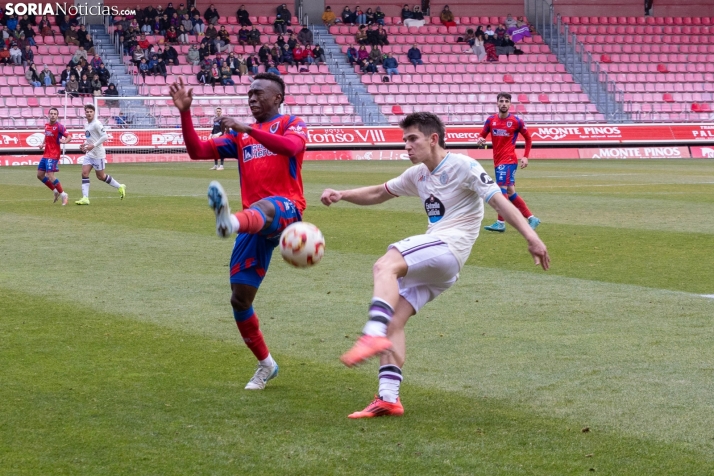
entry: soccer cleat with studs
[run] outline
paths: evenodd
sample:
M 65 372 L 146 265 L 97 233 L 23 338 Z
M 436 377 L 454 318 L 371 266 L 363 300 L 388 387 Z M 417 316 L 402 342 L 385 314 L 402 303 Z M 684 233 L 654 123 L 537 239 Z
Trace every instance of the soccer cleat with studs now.
M 534 230 L 538 227 L 541 222 L 537 217 L 533 216 L 532 215 L 529 219 L 528 217 L 528 223 L 530 227 Z
M 384 401 L 381 397 L 375 395 L 375 398 L 364 410 L 355 412 L 347 416 L 351 419 L 370 418 L 385 416 L 402 416 L 404 413 L 404 409 L 399 398 L 397 398 L 397 402 L 393 403 Z
M 386 337 L 380 336 L 362 335 L 357 341 L 351 349 L 341 356 L 341 360 L 347 367 L 352 367 L 377 355 L 390 350 L 393 347 L 391 341 Z
M 497 221 L 495 223 L 489 226 L 485 226 L 484 229 L 487 231 L 493 231 L 502 233 L 505 232 L 506 228 L 505 224 Z
M 56 190 L 54 190 L 54 198 L 53 203 L 56 203 L 60 197 L 61 193 Z
M 218 181 L 212 181 L 209 185 L 207 193 L 209 207 L 214 211 L 216 218 L 216 232 L 219 237 L 223 238 L 227 238 L 238 230 L 238 219 L 231 213 L 226 193 Z
M 254 375 L 247 384 L 245 388 L 247 390 L 263 390 L 265 387 L 268 381 L 274 378 L 278 375 L 279 368 L 277 363 L 274 362 L 274 365 L 269 367 L 265 366 L 259 364 Z
M 66 206 L 68 202 L 68 194 L 65 192 L 64 191 L 61 195 L 62 201 L 62 206 Z
M 118 190 L 120 197 L 121 201 L 122 200 L 125 198 L 126 192 L 126 185 L 124 184 L 120 184 L 119 188 L 118 186 Z
M 84 196 L 79 200 L 75 201 L 75 204 L 78 205 L 90 205 L 90 201 L 88 197 Z

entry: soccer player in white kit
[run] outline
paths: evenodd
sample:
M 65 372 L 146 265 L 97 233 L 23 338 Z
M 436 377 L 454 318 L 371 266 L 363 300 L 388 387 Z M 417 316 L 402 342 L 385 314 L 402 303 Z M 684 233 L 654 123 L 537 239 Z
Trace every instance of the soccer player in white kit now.
M 104 172 L 106 161 L 106 152 L 102 142 L 107 140 L 108 136 L 101 123 L 95 116 L 96 111 L 94 105 L 88 103 L 84 108 L 86 121 L 85 130 L 86 142 L 79 148 L 86 154 L 78 159 L 78 164 L 81 160 L 82 166 L 82 198 L 74 203 L 78 205 L 89 205 L 89 190 L 90 184 L 89 173 L 94 167 L 97 178 L 118 189 L 121 200 L 125 197 L 126 187 Z
M 373 270 L 374 290 L 369 312 L 369 319 L 359 340 L 341 359 L 346 366 L 353 366 L 380 353 L 379 393 L 365 410 L 350 414 L 349 419 L 403 414 L 404 410 L 399 397 L 406 348 L 404 328 L 409 318 L 425 305 L 454 284 L 478 236 L 484 213 L 484 201 L 491 206 L 526 239 L 529 251 L 535 262 L 545 270 L 549 268 L 550 259 L 545 245 L 516 208 L 509 201 L 479 163 L 470 157 L 445 150 L 445 128 L 438 116 L 424 111 L 407 115 L 401 122 L 405 148 L 413 165 L 398 177 L 384 184 L 342 191 L 326 189 L 321 196 L 322 203 L 328 206 L 341 200 L 360 205 L 378 204 L 399 196 L 419 196 L 423 202 L 429 223 L 426 234 L 410 237 L 389 246 L 387 252 L 375 264 Z

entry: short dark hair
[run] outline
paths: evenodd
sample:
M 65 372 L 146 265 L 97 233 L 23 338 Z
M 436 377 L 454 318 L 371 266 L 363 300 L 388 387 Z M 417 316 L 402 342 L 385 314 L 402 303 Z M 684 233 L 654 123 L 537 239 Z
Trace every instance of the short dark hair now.
M 497 101 L 499 101 L 502 97 L 506 99 L 510 102 L 512 99 L 512 98 L 511 94 L 507 93 L 499 93 L 497 97 Z
M 94 105 L 92 104 L 86 104 L 84 107 L 85 110 L 90 109 L 96 112 L 96 109 Z
M 428 112 L 415 112 L 408 115 L 400 121 L 399 126 L 402 130 L 411 127 L 416 126 L 420 132 L 427 136 L 429 136 L 434 133 L 438 134 L 439 138 L 439 146 L 445 149 L 445 126 L 441 119 L 435 114 Z
M 59 112 L 57 108 L 55 107 L 51 107 L 48 112 L 52 112 L 50 111 L 55 110 L 59 115 Z
M 255 75 L 253 79 L 256 80 L 263 79 L 271 81 L 277 84 L 280 90 L 280 93 L 282 97 L 281 104 L 285 98 L 285 83 L 281 77 L 273 73 L 260 73 Z

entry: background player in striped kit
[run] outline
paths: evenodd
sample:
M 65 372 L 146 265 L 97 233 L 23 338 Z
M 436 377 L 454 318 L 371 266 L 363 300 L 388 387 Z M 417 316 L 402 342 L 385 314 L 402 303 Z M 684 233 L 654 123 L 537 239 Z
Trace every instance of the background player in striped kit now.
M 511 102 L 511 95 L 506 93 L 500 93 L 497 97 L 498 114 L 490 116 L 486 121 L 483 129 L 478 140 L 478 145 L 483 145 L 487 136 L 491 133 L 493 148 L 494 164 L 496 176 L 496 181 L 502 192 L 516 207 L 528 221 L 529 225 L 534 229 L 540 224 L 540 220 L 531 213 L 524 200 L 515 191 L 515 177 L 518 166 L 518 159 L 515 146 L 519 132 L 525 139 L 525 150 L 521 162 L 521 168 L 527 167 L 532 142 L 530 134 L 522 119 L 509 113 Z M 503 218 L 499 215 L 496 222 L 492 225 L 484 227 L 488 231 L 504 232 L 506 228 Z
M 48 188 L 54 192 L 54 203 L 61 197 L 63 206 L 67 204 L 68 196 L 64 191 L 59 180 L 55 178 L 54 173 L 58 171 L 58 166 L 61 155 L 60 144 L 65 144 L 71 140 L 64 126 L 58 122 L 58 109 L 53 107 L 49 111 L 50 122 L 45 125 L 44 136 L 43 142 L 39 147 L 44 149 L 43 157 L 38 165 L 37 174 L 37 178 L 45 184 Z
M 445 128 L 443 122 L 433 113 L 420 112 L 407 115 L 400 124 L 410 161 L 414 164 L 401 175 L 383 184 L 342 191 L 326 189 L 321 196 L 322 203 L 328 206 L 341 200 L 360 205 L 378 204 L 398 196 L 418 196 L 423 201 L 428 220 L 427 232 L 390 245 L 387 252 L 373 265 L 374 291 L 369 310 L 369 319 L 359 340 L 341 359 L 349 367 L 380 354 L 379 394 L 364 410 L 350 414 L 349 419 L 404 414 L 399 394 L 406 353 L 405 326 L 409 318 L 425 305 L 454 284 L 478 236 L 486 201 L 524 236 L 536 264 L 548 269 L 550 259 L 545 245 L 512 204 L 501 194 L 499 189 L 478 162 L 467 156 L 445 151 Z
M 106 175 L 104 171 L 106 163 L 106 153 L 103 143 L 109 138 L 102 124 L 95 116 L 95 106 L 87 103 L 84 107 L 86 121 L 85 130 L 86 142 L 79 148 L 86 154 L 78 159 L 82 164 L 82 191 L 83 197 L 74 203 L 78 205 L 90 205 L 89 192 L 90 184 L 89 173 L 94 167 L 97 178 L 113 187 L 118 189 L 121 200 L 125 197 L 126 186 L 121 184 L 109 175 Z

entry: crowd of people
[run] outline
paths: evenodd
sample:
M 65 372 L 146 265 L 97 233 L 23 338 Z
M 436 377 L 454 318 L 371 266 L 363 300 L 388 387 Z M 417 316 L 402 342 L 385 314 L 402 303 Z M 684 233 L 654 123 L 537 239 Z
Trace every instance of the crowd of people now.
M 375 25 L 385 26 L 385 14 L 379 5 L 375 9 L 369 8 L 363 10 L 359 5 L 353 10 L 346 5 L 338 17 L 329 5 L 324 10 L 322 17 L 323 24 L 328 27 L 332 26 L 336 24 L 368 26 Z M 400 23 L 409 27 L 417 27 L 426 25 L 425 15 L 429 14 L 424 12 L 421 5 L 415 5 L 411 7 L 407 4 L 404 4 L 400 15 Z M 448 5 L 445 5 L 439 15 L 441 23 L 446 26 L 456 26 L 455 18 Z

